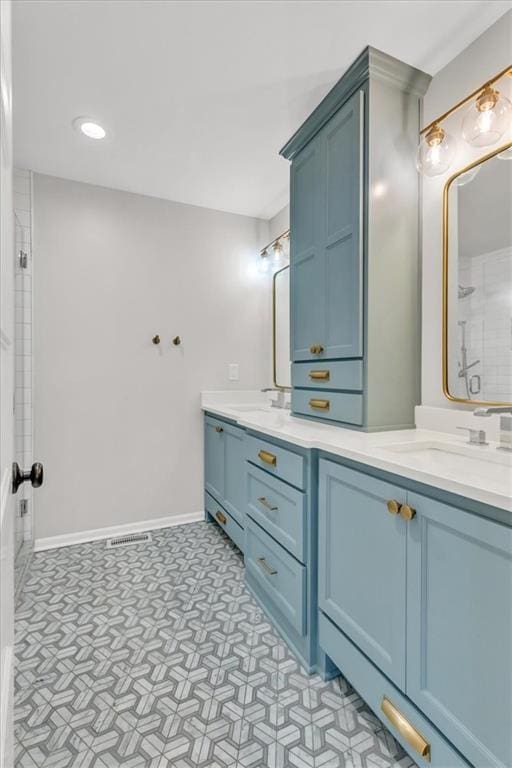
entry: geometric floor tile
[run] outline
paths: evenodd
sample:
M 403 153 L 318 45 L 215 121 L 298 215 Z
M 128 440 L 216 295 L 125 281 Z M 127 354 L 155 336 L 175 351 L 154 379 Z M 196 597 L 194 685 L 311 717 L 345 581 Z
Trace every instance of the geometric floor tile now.
M 249 768 L 415 768 L 411 760 L 343 678 L 327 682 L 306 673 L 245 588 L 243 557 L 219 527 L 206 522 L 153 531 L 151 543 L 108 551 L 103 540 L 40 553 L 33 557 L 16 612 L 15 685 L 16 768 Z

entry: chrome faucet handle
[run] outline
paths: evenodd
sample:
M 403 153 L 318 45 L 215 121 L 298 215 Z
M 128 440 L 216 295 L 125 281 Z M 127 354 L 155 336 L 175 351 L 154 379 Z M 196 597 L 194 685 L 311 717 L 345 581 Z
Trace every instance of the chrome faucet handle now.
M 512 415 L 502 415 L 500 418 L 500 442 L 497 449 L 505 451 L 512 452 Z
M 480 430 L 474 429 L 467 427 L 458 426 L 457 429 L 464 430 L 469 432 L 469 438 L 468 443 L 474 445 L 488 445 L 488 442 L 486 440 L 486 434 L 484 430 Z

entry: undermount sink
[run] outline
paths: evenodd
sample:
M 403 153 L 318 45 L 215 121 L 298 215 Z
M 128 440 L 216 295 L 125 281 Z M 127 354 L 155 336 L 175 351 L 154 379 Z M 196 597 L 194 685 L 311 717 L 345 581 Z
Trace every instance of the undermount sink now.
M 410 467 L 439 477 L 458 478 L 471 478 L 473 484 L 485 486 L 491 484 L 506 494 L 510 494 L 512 487 L 512 454 L 502 451 L 490 446 L 476 446 L 438 441 L 428 440 L 404 443 L 387 444 L 379 447 L 390 459 L 393 453 L 399 462 Z
M 271 409 L 271 406 L 262 405 L 254 404 L 243 404 L 239 405 L 229 405 L 229 409 L 236 412 L 245 413 L 249 412 L 268 413 L 275 409 Z
M 507 452 L 496 450 L 487 446 L 476 446 L 464 444 L 443 442 L 439 441 L 426 440 L 402 443 L 397 443 L 379 446 L 383 450 L 398 453 L 403 457 L 403 454 L 418 455 L 428 455 L 442 459 L 443 456 L 453 458 L 457 456 L 480 462 L 489 462 L 493 464 L 503 465 L 507 467 L 512 467 L 512 455 Z

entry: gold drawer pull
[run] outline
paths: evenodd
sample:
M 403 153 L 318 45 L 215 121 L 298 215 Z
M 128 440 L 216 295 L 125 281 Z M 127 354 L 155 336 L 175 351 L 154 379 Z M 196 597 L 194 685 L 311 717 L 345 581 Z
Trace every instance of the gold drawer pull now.
M 269 502 L 267 500 L 265 497 L 260 497 L 257 499 L 260 504 L 270 511 L 277 511 L 278 507 L 273 505 Z
M 217 433 L 221 433 L 225 430 L 220 426 L 215 426 L 215 430 Z
M 330 405 L 330 401 L 329 400 L 317 399 L 310 399 L 309 404 L 311 408 L 323 410 L 329 410 Z
M 324 349 L 323 345 L 318 344 L 314 344 L 310 346 L 309 350 L 311 354 L 319 354 L 323 353 Z
M 387 501 L 387 508 L 390 513 L 394 515 L 395 515 L 399 514 L 402 506 L 398 501 L 394 499 L 391 499 Z
M 310 370 L 309 375 L 310 379 L 315 380 L 322 380 L 326 381 L 330 380 L 330 370 Z
M 408 505 L 405 504 L 400 507 L 399 513 L 404 520 L 408 521 L 412 520 L 415 517 L 416 513 L 415 509 Z
M 269 575 L 276 575 L 278 571 L 267 563 L 265 558 L 261 557 L 256 560 L 257 561 L 261 569 L 267 573 Z
M 385 695 L 381 703 L 381 710 L 398 732 L 411 747 L 421 756 L 430 762 L 431 758 L 431 745 L 422 735 L 404 716 L 392 703 Z
M 227 523 L 227 519 L 226 517 L 221 511 L 217 511 L 215 516 L 216 518 L 220 523 L 225 525 Z
M 258 453 L 258 457 L 264 462 L 270 465 L 275 466 L 277 465 L 277 457 L 273 454 L 264 450 L 260 450 Z

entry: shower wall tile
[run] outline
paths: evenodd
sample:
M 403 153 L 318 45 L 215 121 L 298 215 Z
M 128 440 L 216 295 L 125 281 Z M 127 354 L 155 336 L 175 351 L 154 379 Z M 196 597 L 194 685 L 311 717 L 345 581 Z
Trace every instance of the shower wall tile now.
M 15 168 L 13 177 L 14 196 L 13 200 L 15 223 L 15 257 L 16 261 L 15 286 L 15 443 L 16 460 L 24 469 L 33 463 L 33 413 L 32 340 L 33 336 L 32 317 L 32 183 L 31 172 Z M 28 511 L 21 522 L 17 517 L 16 540 L 16 551 L 23 554 L 22 559 L 26 560 L 26 551 L 32 551 L 33 527 L 32 489 L 25 484 L 19 490 L 16 499 L 18 516 L 20 502 L 25 499 L 28 503 Z M 27 268 L 20 267 L 19 256 L 21 251 L 27 255 Z M 24 568 L 17 568 L 17 590 L 22 586 L 18 582 Z

